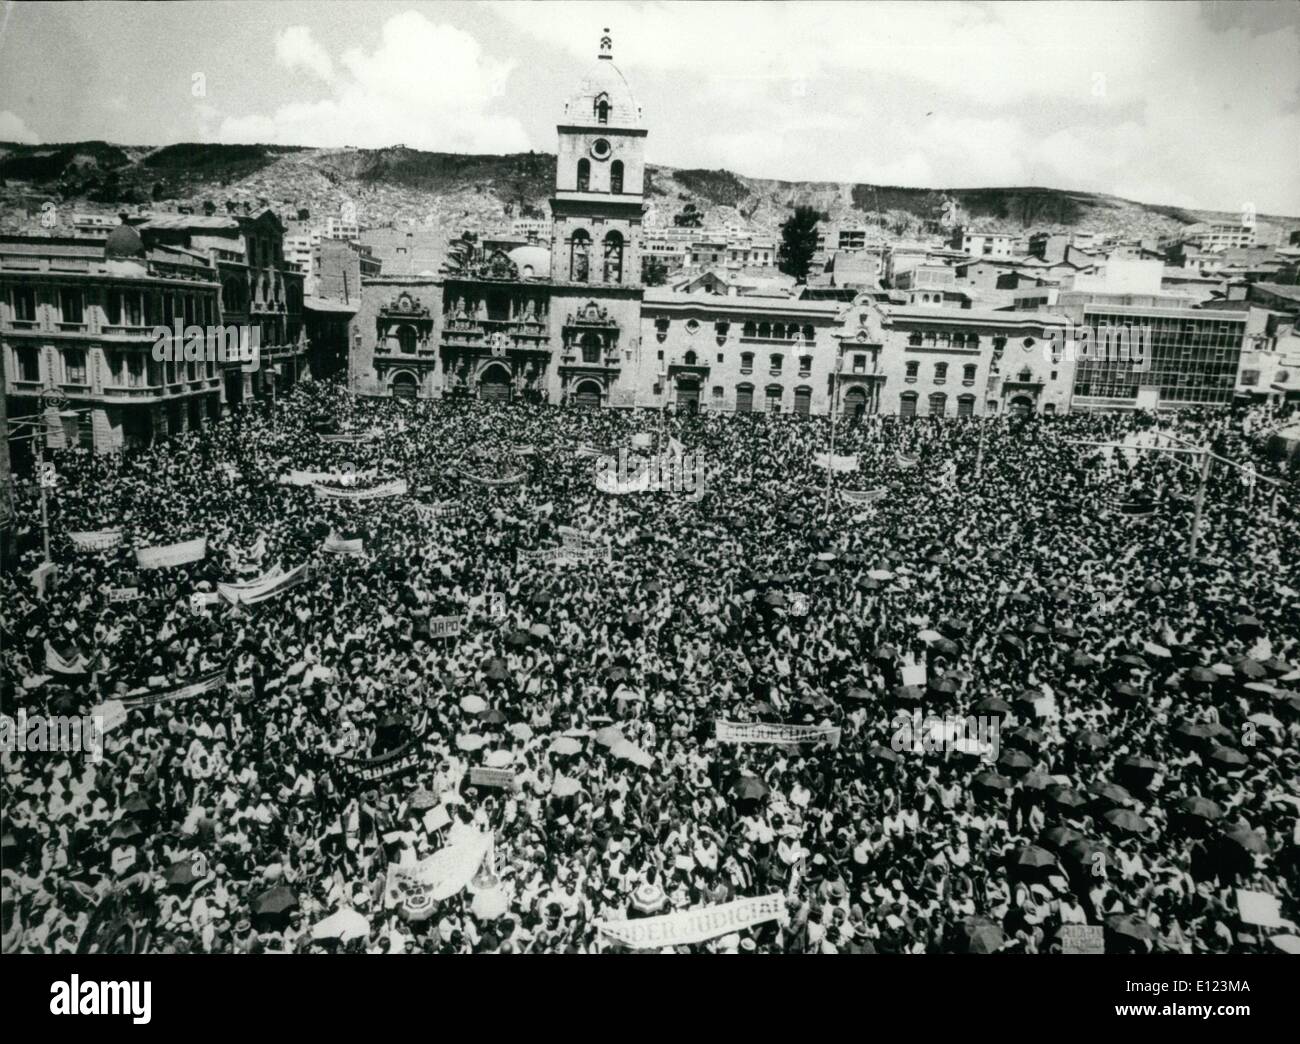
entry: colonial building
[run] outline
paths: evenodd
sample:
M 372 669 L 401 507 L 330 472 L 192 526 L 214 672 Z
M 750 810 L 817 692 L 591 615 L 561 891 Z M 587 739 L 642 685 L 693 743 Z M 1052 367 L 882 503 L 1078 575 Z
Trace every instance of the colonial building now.
M 107 452 L 147 443 L 167 434 L 199 427 L 222 414 L 222 365 L 212 361 L 158 361 L 153 358 L 156 325 L 212 326 L 221 322 L 220 287 L 217 264 L 188 250 L 160 244 L 147 247 L 136 229 L 122 223 L 105 238 L 0 236 L 0 349 L 4 354 L 5 392 L 9 416 L 35 416 L 44 391 L 60 392 L 80 418 L 72 425 L 50 424 L 51 442 Z

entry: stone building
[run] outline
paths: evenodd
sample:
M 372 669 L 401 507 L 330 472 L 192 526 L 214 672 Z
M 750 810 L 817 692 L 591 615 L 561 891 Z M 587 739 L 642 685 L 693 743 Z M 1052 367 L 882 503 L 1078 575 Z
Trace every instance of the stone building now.
M 0 349 L 4 354 L 5 392 L 10 417 L 35 416 L 44 391 L 60 392 L 80 418 L 74 426 L 51 425 L 51 445 L 74 445 L 104 453 L 147 443 L 171 433 L 199 427 L 221 415 L 223 399 L 222 364 L 212 361 L 158 361 L 153 358 L 156 325 L 217 325 L 222 319 L 218 266 L 192 251 L 163 244 L 147 245 L 132 226 L 121 224 L 105 238 L 0 236 Z

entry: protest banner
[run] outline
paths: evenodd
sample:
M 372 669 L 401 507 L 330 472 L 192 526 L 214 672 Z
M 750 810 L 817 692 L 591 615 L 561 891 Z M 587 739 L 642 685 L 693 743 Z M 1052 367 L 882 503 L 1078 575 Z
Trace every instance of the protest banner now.
M 60 635 L 44 642 L 46 669 L 58 674 L 73 675 L 88 673 L 92 661 L 75 642 Z
M 425 720 L 414 726 L 408 739 L 399 747 L 383 754 L 367 757 L 334 757 L 334 764 L 341 782 L 362 789 L 399 778 L 418 769 L 424 761 L 421 745 L 425 729 Z
M 631 442 L 632 447 L 638 449 L 646 450 L 650 449 L 653 443 L 653 434 L 649 432 L 641 432 L 633 435 Z
M 598 535 L 572 527 L 563 525 L 557 527 L 557 533 L 560 537 L 564 546 L 569 547 L 604 546 L 604 541 Z
M 925 686 L 927 682 L 927 665 L 908 662 L 904 662 L 901 671 L 901 682 L 905 685 Z
M 883 486 L 872 490 L 839 490 L 841 501 L 847 504 L 865 504 L 874 502 L 882 498 L 887 491 Z
M 715 737 L 718 742 L 747 743 L 781 745 L 828 742 L 833 746 L 839 746 L 841 729 L 835 726 L 799 725 L 776 723 L 743 723 L 717 720 L 715 724 Z
M 426 632 L 429 638 L 434 639 L 450 638 L 458 636 L 462 633 L 463 615 L 447 615 L 449 616 L 430 617 L 426 623 Z
M 473 879 L 491 846 L 491 835 L 474 831 L 413 865 L 408 866 L 389 864 L 385 889 L 385 907 L 422 908 L 430 902 L 441 902 L 462 891 Z
M 115 529 L 108 530 L 71 532 L 68 535 L 76 550 L 83 551 L 98 551 L 109 550 L 121 544 L 123 537 L 122 531 Z
M 714 906 L 619 922 L 596 922 L 602 935 L 613 941 L 633 949 L 660 948 L 698 943 L 720 936 L 738 932 L 771 920 L 784 920 L 786 916 L 785 895 L 779 891 L 765 896 L 745 898 Z
M 207 555 L 207 538 L 203 537 L 168 545 L 140 548 L 136 549 L 137 567 L 143 569 L 166 568 L 202 560 Z
M 409 491 L 406 479 L 396 479 L 368 488 L 340 487 L 328 486 L 317 483 L 312 486 L 317 496 L 323 499 L 335 499 L 359 501 L 405 495 Z
M 377 476 L 377 471 L 373 469 L 362 472 L 316 472 L 301 470 L 293 470 L 280 476 L 278 480 L 282 485 L 308 486 L 320 483 L 330 483 L 336 485 L 342 485 L 352 482 L 371 479 Z
M 895 457 L 895 462 L 900 469 L 907 470 L 912 468 L 919 464 L 919 457 L 896 452 Z
M 422 522 L 427 523 L 442 518 L 454 516 L 458 512 L 459 504 L 455 501 L 446 501 L 429 504 L 416 502 L 414 506 L 418 519 Z
M 320 442 L 328 444 L 364 444 L 375 440 L 377 434 L 370 432 L 352 433 L 319 434 Z
M 471 785 L 516 790 L 516 781 L 515 774 L 511 769 L 483 767 L 471 767 L 469 774 L 469 781 Z
M 223 666 L 190 682 L 166 688 L 133 692 L 125 694 L 121 699 L 128 710 L 197 697 L 217 691 L 225 686 L 225 677 L 227 668 Z
M 858 461 L 856 455 L 838 455 L 832 456 L 827 453 L 818 453 L 813 456 L 813 463 L 817 468 L 825 469 L 829 467 L 836 472 L 856 472 L 858 468 Z
M 108 594 L 109 603 L 128 602 L 140 599 L 140 592 L 138 587 L 133 587 L 110 588 Z
M 253 581 L 241 583 L 221 583 L 217 584 L 219 595 L 233 604 L 255 604 L 277 596 L 307 580 L 309 564 L 305 563 L 287 573 L 279 566 Z
M 91 709 L 91 716 L 100 718 L 102 731 L 106 734 L 114 730 L 126 722 L 128 716 L 126 707 L 119 699 L 109 699 Z
M 1270 928 L 1283 926 L 1280 901 L 1278 897 L 1268 893 L 1238 888 L 1236 892 L 1239 916 L 1243 923 L 1257 925 Z
M 1103 926 L 1097 925 L 1066 924 L 1061 926 L 1060 933 L 1063 954 L 1105 954 Z
M 360 555 L 364 553 L 364 537 L 348 539 L 332 529 L 327 536 L 322 546 L 322 550 L 330 553 L 342 555 Z

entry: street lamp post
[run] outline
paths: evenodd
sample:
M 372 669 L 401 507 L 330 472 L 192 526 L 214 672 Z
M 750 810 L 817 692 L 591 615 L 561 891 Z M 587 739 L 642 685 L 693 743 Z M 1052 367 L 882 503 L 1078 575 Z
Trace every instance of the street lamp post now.
M 842 370 L 843 356 L 837 353 L 832 380 L 830 407 L 830 443 L 827 464 L 827 481 L 825 501 L 825 513 L 828 518 L 830 514 L 833 489 L 835 437 L 836 413 L 836 404 L 839 381 L 838 377 Z

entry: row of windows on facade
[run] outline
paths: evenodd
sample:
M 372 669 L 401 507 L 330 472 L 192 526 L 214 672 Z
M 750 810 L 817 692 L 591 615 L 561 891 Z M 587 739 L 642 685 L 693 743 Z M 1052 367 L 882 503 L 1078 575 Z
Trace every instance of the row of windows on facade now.
M 85 292 L 75 288 L 61 288 L 48 300 L 56 315 L 55 322 L 67 326 L 85 325 L 88 308 L 101 308 L 103 323 L 112 326 L 140 326 L 169 325 L 179 317 L 184 324 L 211 325 L 217 321 L 215 295 L 128 289 L 109 289 L 101 305 L 87 304 Z M 34 286 L 11 287 L 9 302 L 12 322 L 26 324 L 36 324 L 39 300 Z M 239 282 L 231 280 L 223 287 L 222 310 L 229 312 L 247 312 L 247 292 Z M 276 304 L 284 303 L 277 295 Z
M 144 354 L 122 351 L 106 350 L 103 355 L 107 386 L 129 388 L 157 387 L 185 380 L 193 381 L 216 376 L 217 363 L 213 361 L 159 362 Z M 89 386 L 87 350 L 70 348 L 59 351 L 63 384 Z M 23 346 L 13 349 L 16 379 L 23 382 L 41 383 L 40 350 L 34 347 Z
M 793 323 L 747 321 L 742 325 L 742 339 L 801 341 L 811 342 L 815 340 L 816 330 L 812 324 L 801 325 Z M 726 320 L 715 320 L 714 325 L 715 334 L 720 338 L 727 337 L 732 323 Z M 671 326 L 670 317 L 661 316 L 655 319 L 655 327 L 658 334 L 666 335 Z M 700 328 L 701 324 L 698 319 L 690 318 L 684 324 L 688 333 L 695 334 Z
M 588 282 L 590 277 L 590 266 L 591 236 L 582 228 L 574 231 L 568 243 L 570 254 L 570 282 Z M 621 233 L 612 229 L 604 238 L 603 275 L 603 282 L 609 284 L 622 282 L 624 262 L 624 239 Z
M 779 385 L 768 385 L 763 390 L 763 405 L 766 412 L 781 413 L 786 389 Z M 753 412 L 755 387 L 749 384 L 738 384 L 735 389 L 735 407 L 738 412 Z M 841 409 L 845 412 L 864 411 L 867 403 L 867 393 L 861 389 L 850 389 L 841 400 Z M 800 387 L 793 391 L 794 413 L 809 414 L 811 409 L 812 388 Z M 930 415 L 943 416 L 947 411 L 948 396 L 943 393 L 935 393 L 926 398 Z M 976 398 L 972 393 L 956 397 L 957 416 L 974 416 Z M 916 415 L 919 398 L 916 392 L 905 392 L 900 397 L 900 411 L 904 416 Z M 715 405 L 721 406 L 725 393 L 723 386 L 713 386 L 712 395 Z M 662 392 L 661 386 L 655 385 L 656 395 Z

